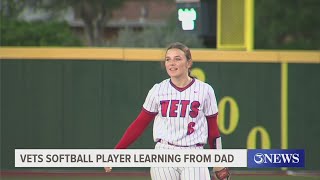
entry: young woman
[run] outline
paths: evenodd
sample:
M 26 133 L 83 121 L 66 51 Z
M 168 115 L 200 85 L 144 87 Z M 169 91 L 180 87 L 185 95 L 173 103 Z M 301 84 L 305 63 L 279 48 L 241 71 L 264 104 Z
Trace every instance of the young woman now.
M 218 109 L 215 94 L 213 88 L 208 84 L 200 81 L 190 76 L 190 70 L 192 66 L 192 59 L 190 49 L 182 43 L 176 42 L 169 45 L 166 51 L 164 64 L 167 72 L 170 78 L 162 81 L 162 82 L 154 85 L 149 92 L 143 105 L 142 110 L 134 122 L 130 125 L 121 139 L 115 148 L 118 149 L 125 149 L 137 139 L 144 131 L 148 124 L 154 120 L 153 133 L 155 143 L 156 141 L 155 149 L 203 149 L 204 145 L 208 142 L 211 149 L 221 149 L 221 139 L 217 124 L 217 119 Z M 210 176 L 208 168 L 195 168 L 187 167 L 183 168 L 177 167 L 164 168 L 160 167 L 156 168 L 152 167 L 150 171 L 153 180 L 161 180 L 165 179 L 174 180 L 210 180 Z M 229 179 L 230 174 L 227 168 L 213 168 L 219 180 L 220 179 Z M 111 171 L 111 167 L 105 167 L 106 173 Z

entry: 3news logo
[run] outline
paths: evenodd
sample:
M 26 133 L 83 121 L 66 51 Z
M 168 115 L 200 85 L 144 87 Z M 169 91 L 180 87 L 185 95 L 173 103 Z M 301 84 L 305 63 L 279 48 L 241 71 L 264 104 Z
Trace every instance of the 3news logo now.
M 248 167 L 251 168 L 267 168 L 288 167 L 304 167 L 305 165 L 305 155 L 304 150 L 298 149 L 299 150 L 295 150 L 289 149 L 291 150 L 273 149 L 268 150 L 264 149 L 256 149 L 252 150 L 248 150 Z

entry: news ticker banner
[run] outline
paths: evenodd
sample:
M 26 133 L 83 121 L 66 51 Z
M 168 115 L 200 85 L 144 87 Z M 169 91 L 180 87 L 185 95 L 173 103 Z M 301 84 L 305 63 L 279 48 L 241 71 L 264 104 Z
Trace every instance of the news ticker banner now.
M 247 167 L 252 168 L 285 167 L 304 167 L 305 165 L 304 150 L 279 150 L 275 149 L 269 150 L 261 150 L 257 149 L 253 150 L 241 149 L 223 149 L 219 150 L 201 149 L 203 150 L 196 149 L 166 150 L 144 149 L 91 149 L 15 149 L 15 167 Z

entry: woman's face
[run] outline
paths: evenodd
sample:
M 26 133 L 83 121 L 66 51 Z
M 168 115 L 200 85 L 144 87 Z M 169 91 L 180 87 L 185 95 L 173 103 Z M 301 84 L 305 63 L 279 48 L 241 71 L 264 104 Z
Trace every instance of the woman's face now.
M 188 76 L 188 69 L 191 67 L 192 63 L 190 59 L 189 62 L 186 58 L 185 54 L 182 50 L 173 48 L 175 49 L 169 49 L 166 53 L 165 60 L 165 64 L 166 70 L 169 76 L 171 77 L 178 78 L 186 76 Z

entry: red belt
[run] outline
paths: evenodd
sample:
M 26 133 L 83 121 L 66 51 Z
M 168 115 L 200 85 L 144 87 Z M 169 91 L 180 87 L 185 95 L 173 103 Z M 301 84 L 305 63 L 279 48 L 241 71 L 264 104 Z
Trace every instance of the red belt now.
M 204 145 L 205 144 L 199 143 L 198 143 L 194 145 L 186 146 L 180 145 L 176 145 L 174 144 L 161 139 L 159 139 L 156 141 L 164 144 L 166 144 L 171 145 L 177 147 L 188 147 L 192 146 L 203 147 Z

